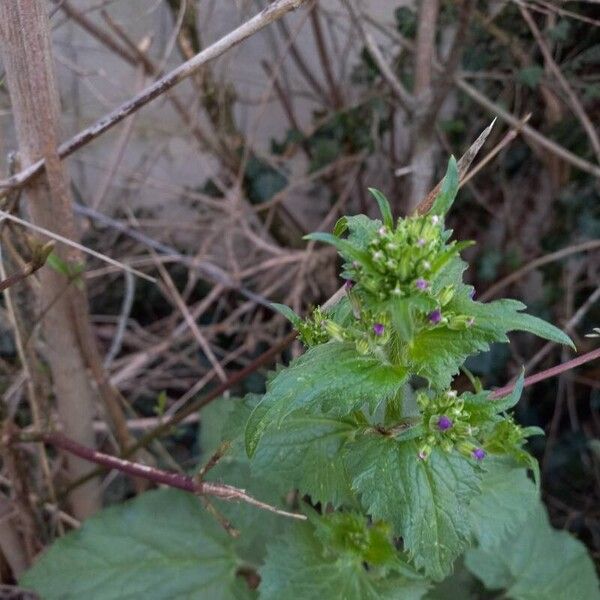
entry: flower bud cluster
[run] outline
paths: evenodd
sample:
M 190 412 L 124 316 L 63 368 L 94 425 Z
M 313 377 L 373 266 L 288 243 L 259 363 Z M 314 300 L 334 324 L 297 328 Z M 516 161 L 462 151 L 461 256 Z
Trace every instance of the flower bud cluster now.
M 423 392 L 418 394 L 417 401 L 422 414 L 424 432 L 419 449 L 419 458 L 426 460 L 433 449 L 437 447 L 448 453 L 456 449 L 461 453 L 478 461 L 484 460 L 486 453 L 478 441 L 479 428 L 473 424 L 472 414 L 466 409 L 464 402 L 453 389 L 431 397 Z
M 351 300 L 354 314 L 358 317 L 361 303 L 371 306 L 394 299 L 409 299 L 421 314 L 421 326 L 428 327 L 443 325 L 452 329 L 465 329 L 473 325 L 474 320 L 470 315 L 456 315 L 448 307 L 456 292 L 454 285 L 448 285 L 441 288 L 435 285 L 435 279 L 448 258 L 448 252 L 452 252 L 453 244 L 446 244 L 447 234 L 444 230 L 442 219 L 437 214 L 399 219 L 394 231 L 382 225 L 367 245 L 368 261 L 353 261 L 346 273 L 356 283 L 348 287 L 347 292 Z
M 370 353 L 392 361 L 396 360 L 394 352 L 384 347 L 395 340 L 395 330 L 391 304 L 395 300 L 408 302 L 412 309 L 406 312 L 412 321 L 410 329 L 416 336 L 420 330 L 443 326 L 455 330 L 467 329 L 475 323 L 472 316 L 454 313 L 451 303 L 457 290 L 454 285 L 439 286 L 434 283 L 442 268 L 460 249 L 453 244 L 445 244 L 449 233 L 444 231 L 442 218 L 436 215 L 425 215 L 398 220 L 395 230 L 383 225 L 373 232 L 372 237 L 363 247 L 366 252 L 346 264 L 344 275 L 347 279 L 344 287 L 352 315 L 339 319 L 318 309 L 299 329 L 302 341 L 310 346 L 331 340 L 354 342 L 358 351 L 362 354 Z
M 362 289 L 380 301 L 395 297 L 400 298 L 412 295 L 416 292 L 428 297 L 434 298 L 431 286 L 431 279 L 435 272 L 436 258 L 445 247 L 442 220 L 436 214 L 399 220 L 395 231 L 382 226 L 375 237 L 370 241 L 367 248 L 372 262 L 368 265 L 354 263 L 350 270 L 355 280 L 359 282 Z M 435 298 L 435 304 L 439 303 L 439 299 Z
M 312 314 L 301 322 L 297 327 L 300 340 L 307 346 L 312 346 L 327 342 L 332 337 L 325 325 L 330 322 L 327 317 L 326 313 L 320 306 L 313 310 Z
M 492 452 L 500 454 L 508 453 L 512 453 L 516 450 L 520 450 L 526 440 L 527 436 L 526 430 L 514 422 L 511 417 L 506 417 L 495 423 L 493 428 L 487 437 L 486 441 L 486 445 Z

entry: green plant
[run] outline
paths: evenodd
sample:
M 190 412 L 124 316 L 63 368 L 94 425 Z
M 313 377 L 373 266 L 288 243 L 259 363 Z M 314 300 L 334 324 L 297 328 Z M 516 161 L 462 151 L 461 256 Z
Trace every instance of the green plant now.
M 540 319 L 523 313 L 524 305 L 514 300 L 479 303 L 461 277 L 467 266 L 459 254 L 469 243 L 453 241 L 443 222 L 459 188 L 456 162 L 451 159 L 441 192 L 428 213 L 394 221 L 386 198 L 372 189 L 381 211 L 381 222 L 361 215 L 340 219 L 332 234 L 314 233 L 308 238 L 335 245 L 344 261 L 345 297 L 331 308 L 318 308 L 305 320 L 284 306 L 276 307 L 292 321 L 308 351 L 270 376 L 264 396 L 251 395 L 235 403 L 218 402 L 204 410 L 201 442 L 204 456 L 220 455 L 223 440 L 229 449 L 202 477 L 231 482 L 272 503 L 288 502 L 308 517 L 302 524 L 244 506 L 221 502 L 209 506 L 224 527 L 219 527 L 191 496 L 172 491 L 156 491 L 94 517 L 81 530 L 57 542 L 21 582 L 41 592 L 44 598 L 123 598 L 146 597 L 344 599 L 486 598 L 503 589 L 505 597 L 517 599 L 600 599 L 593 566 L 581 542 L 551 528 L 539 499 L 537 463 L 525 448 L 528 437 L 543 433 L 535 427 L 520 427 L 508 412 L 520 399 L 524 381 L 522 373 L 507 394 L 489 392 L 462 366 L 469 356 L 487 350 L 493 342 L 507 342 L 508 331 L 526 331 L 556 342 L 573 345 L 564 333 Z M 451 383 L 462 368 L 473 389 L 459 392 Z

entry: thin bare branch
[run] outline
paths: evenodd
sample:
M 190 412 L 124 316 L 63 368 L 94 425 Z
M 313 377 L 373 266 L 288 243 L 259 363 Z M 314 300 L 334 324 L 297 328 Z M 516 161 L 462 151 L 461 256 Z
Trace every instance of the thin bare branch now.
M 542 256 L 528 263 L 519 269 L 511 273 L 491 286 L 481 295 L 480 300 L 484 301 L 488 300 L 495 295 L 502 289 L 521 278 L 525 274 L 542 266 L 556 261 L 574 254 L 596 250 L 600 248 L 600 240 L 588 240 L 588 241 L 565 248 Z
M 529 12 L 523 3 L 517 1 L 521 14 L 529 27 L 535 39 L 547 65 L 550 70 L 554 75 L 568 98 L 572 109 L 579 120 L 588 137 L 591 145 L 596 155 L 596 159 L 600 164 L 600 140 L 598 136 L 597 126 L 592 123 L 576 94 L 556 63 L 537 25 Z
M 523 387 L 527 387 L 553 377 L 582 365 L 593 360 L 600 358 L 600 348 L 563 363 L 525 378 Z M 508 395 L 514 388 L 514 382 L 501 388 L 496 389 L 490 394 L 490 398 L 495 399 Z
M 297 8 L 307 0 L 276 0 L 252 18 L 164 76 L 121 105 L 69 140 L 58 147 L 58 155 L 63 159 L 90 142 L 144 106 L 199 70 L 203 65 L 216 58 L 292 10 Z M 44 168 L 44 160 L 38 160 L 10 178 L 0 182 L 0 198 L 9 190 L 21 186 Z
M 53 232 L 47 229 L 24 220 L 0 209 L 0 218 L 8 220 L 21 225 L 32 230 L 47 236 L 54 240 L 81 251 L 120 269 L 129 272 L 150 282 L 155 283 L 156 279 L 123 263 L 115 260 L 101 253 L 95 251 L 83 245 L 73 241 L 59 234 Z
M 370 54 L 393 93 L 406 110 L 412 110 L 414 103 L 414 97 L 408 91 L 395 74 L 383 55 L 373 38 L 364 26 L 359 9 L 357 8 L 355 0 L 343 0 L 352 16 L 353 22 L 358 29 L 363 40 Z

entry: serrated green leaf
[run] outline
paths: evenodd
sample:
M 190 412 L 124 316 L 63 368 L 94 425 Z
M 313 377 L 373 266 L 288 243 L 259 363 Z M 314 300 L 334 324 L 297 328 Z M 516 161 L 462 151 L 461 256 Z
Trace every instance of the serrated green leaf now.
M 403 538 L 405 547 L 417 568 L 422 568 L 432 579 L 441 580 L 451 571 L 453 562 L 467 546 L 470 536 L 470 523 L 467 510 L 468 503 L 476 494 L 480 475 L 479 468 L 470 460 L 458 454 L 447 454 L 435 449 L 427 461 L 420 460 L 415 442 L 399 443 L 386 437 L 373 435 L 360 438 L 354 443 L 348 444 L 346 452 L 348 471 L 353 480 L 353 487 L 360 495 L 365 510 L 375 519 L 384 519 L 393 525 L 397 534 Z
M 514 387 L 510 394 L 507 395 L 496 400 L 492 400 L 488 403 L 495 411 L 497 413 L 506 411 L 514 407 L 520 399 L 522 394 L 524 383 L 524 369 L 522 369 L 514 385 Z
M 302 323 L 302 318 L 289 307 L 283 304 L 277 303 L 271 303 L 271 307 L 278 312 L 288 319 L 296 328 Z
M 319 241 L 334 246 L 343 257 L 349 261 L 355 260 L 360 262 L 363 264 L 372 266 L 372 257 L 366 252 L 359 248 L 349 241 L 328 233 L 320 232 L 316 232 L 303 236 L 305 240 Z
M 523 303 L 510 299 L 503 299 L 488 303 L 475 302 L 462 297 L 452 306 L 457 310 L 475 317 L 475 323 L 478 328 L 498 337 L 502 334 L 507 342 L 505 333 L 513 331 L 525 331 L 547 340 L 566 345 L 576 348 L 569 336 L 556 327 L 537 317 L 522 312 L 526 307 Z
M 401 387 L 407 376 L 407 369 L 385 364 L 371 356 L 359 354 L 352 343 L 329 342 L 310 349 L 287 368 L 279 373 L 269 384 L 267 392 L 248 420 L 245 436 L 248 455 L 253 456 L 261 438 L 267 429 L 281 424 L 284 418 L 293 412 L 304 407 L 319 406 L 326 412 L 338 415 L 346 415 L 365 404 L 372 410 L 380 403 L 394 395 Z
M 289 484 L 290 489 L 297 488 L 303 495 L 308 494 L 314 503 L 330 504 L 337 507 L 344 503 L 347 507 L 356 503 L 340 450 L 344 442 L 356 429 L 356 424 L 349 419 L 337 419 L 321 415 L 315 415 L 298 411 L 285 420 L 279 428 L 267 431 L 251 463 L 252 472 L 258 475 L 268 474 L 268 478 Z
M 505 589 L 505 596 L 515 600 L 600 600 L 600 587 L 593 563 L 587 553 L 585 546 L 566 532 L 554 530 L 549 523 L 545 510 L 539 503 L 530 515 L 509 535 L 504 537 L 500 544 L 492 547 L 471 549 L 467 552 L 465 561 L 467 568 L 483 582 L 487 588 L 492 590 Z
M 448 212 L 454 201 L 458 192 L 459 182 L 459 177 L 457 163 L 455 157 L 451 156 L 444 179 L 443 179 L 440 192 L 436 198 L 428 214 L 444 216 Z
M 534 482 L 528 478 L 526 469 L 515 464 L 513 460 L 507 457 L 490 457 L 485 460 L 485 472 L 482 478 L 480 495 L 476 496 L 470 504 L 469 511 L 473 534 L 480 547 L 485 549 L 502 544 L 505 537 L 517 531 L 523 522 L 533 511 L 539 507 L 539 496 Z
M 386 197 L 378 190 L 374 188 L 368 188 L 368 190 L 377 201 L 382 218 L 383 223 L 389 230 L 393 229 L 394 225 L 394 221 L 390 205 Z
M 412 344 L 407 348 L 408 363 L 416 373 L 426 378 L 433 386 L 441 389 L 449 386 L 454 375 L 458 373 L 460 367 L 468 356 L 488 350 L 490 342 L 497 341 L 505 341 L 503 335 L 493 335 L 486 332 L 480 333 L 474 326 L 467 330 L 452 330 L 446 327 L 442 326 L 424 330 L 414 337 Z
M 220 600 L 236 600 L 253 597 L 244 581 L 235 575 L 241 563 L 235 554 L 231 538 L 202 507 L 195 495 L 170 489 L 148 492 L 120 506 L 107 509 L 86 521 L 82 528 L 56 541 L 20 581 L 21 586 L 37 591 L 45 600 L 62 599 L 121 600 L 145 598 L 164 599 L 190 597 Z
M 488 303 L 475 302 L 466 296 L 467 287 L 463 286 L 446 308 L 455 313 L 474 317 L 474 323 L 469 329 L 456 330 L 443 326 L 422 330 L 413 340 L 406 352 L 410 367 L 417 373 L 427 378 L 434 387 L 442 388 L 447 387 L 467 357 L 488 350 L 492 342 L 508 342 L 507 333 L 511 331 L 526 331 L 555 342 L 572 345 L 570 338 L 557 328 L 536 317 L 521 312 L 526 306 L 516 300 L 499 300 Z
M 349 216 L 347 218 L 347 222 L 349 233 L 348 240 L 363 250 L 366 249 L 377 233 L 382 224 L 378 219 L 371 219 L 364 215 L 360 214 L 359 215 Z
M 516 313 L 513 318 L 509 331 L 525 331 L 547 340 L 560 344 L 566 345 L 575 350 L 576 348 L 570 337 L 562 331 L 553 325 L 535 316 L 524 313 Z
M 336 552 L 323 548 L 310 523 L 295 526 L 291 535 L 284 539 L 280 539 L 269 545 L 267 559 L 260 571 L 261 581 L 258 597 L 262 600 L 280 600 L 284 599 L 303 600 L 329 599 L 352 600 L 419 600 L 427 591 L 427 583 L 420 580 L 410 580 L 398 575 L 388 575 L 366 570 L 360 558 L 349 553 Z

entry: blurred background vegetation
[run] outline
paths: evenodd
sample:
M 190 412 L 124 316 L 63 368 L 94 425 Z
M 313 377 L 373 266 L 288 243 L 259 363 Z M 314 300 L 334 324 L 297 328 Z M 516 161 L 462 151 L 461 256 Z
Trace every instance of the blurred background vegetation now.
M 590 1 L 531 0 L 387 2 L 351 0 L 320 0 L 280 19 L 68 159 L 79 229 L 87 246 L 160 278 L 156 285 L 91 258 L 85 272 L 93 328 L 110 384 L 119 390 L 130 433 L 136 438 L 250 364 L 285 337 L 290 325 L 268 307 L 267 301 L 283 302 L 302 314 L 327 299 L 339 286 L 336 252 L 301 240 L 307 232 L 330 229 L 341 214 L 378 214 L 366 187 L 376 187 L 387 195 L 397 215 L 409 214 L 443 176 L 450 153 L 459 157 L 496 116 L 496 122 L 474 165 L 482 164 L 465 183 L 449 219 L 457 237 L 478 242 L 464 254 L 472 265 L 466 276 L 481 300 L 507 296 L 523 300 L 531 312 L 564 328 L 574 338 L 579 354 L 597 347 L 600 339 L 585 336 L 600 325 L 600 4 Z M 257 12 L 264 0 L 58 0 L 47 3 L 62 107 L 62 136 L 65 140 Z M 555 526 L 574 532 L 600 560 L 600 364 L 595 362 L 528 389 L 517 410 L 519 421 L 544 427 L 547 436 L 533 439 L 532 449 L 542 466 L 544 498 Z M 488 387 L 506 384 L 524 364 L 529 374 L 568 360 L 574 353 L 526 335 L 514 335 L 511 343 L 480 356 L 468 366 Z M 6 303 L 0 309 L 0 389 L 6 410 L 21 427 L 32 422 L 14 328 Z M 184 469 L 198 462 L 198 413 L 149 447 L 156 465 Z M 4 177 L 11 171 L 9 153 L 17 147 L 7 87 L 0 74 L 0 163 Z M 102 480 L 106 502 L 117 502 L 135 493 L 132 481 L 111 475 Z M 98 447 L 112 454 L 119 450 L 102 408 L 93 415 Z M 29 306 L 32 285 L 23 282 L 14 288 L 25 319 L 36 325 L 44 308 Z M 230 393 L 261 392 L 269 364 L 255 368 Z M 45 543 L 60 531 L 55 513 L 34 520 L 36 544 Z M 24 232 L 11 224 L 3 230 L 3 253 L 9 244 L 18 256 Z M 41 369 L 40 386 L 49 417 L 54 413 L 48 370 Z M 6 463 L 0 482 L 3 499 L 15 497 Z M 275 358 L 285 362 L 302 350 L 295 342 Z M 31 337 L 42 358 L 49 349 L 37 344 L 38 328 L 32 325 Z M 43 476 L 31 482 L 34 492 L 45 497 Z M 11 580 L 5 556 L 0 571 Z M 67 269 L 57 261 L 46 268 Z

